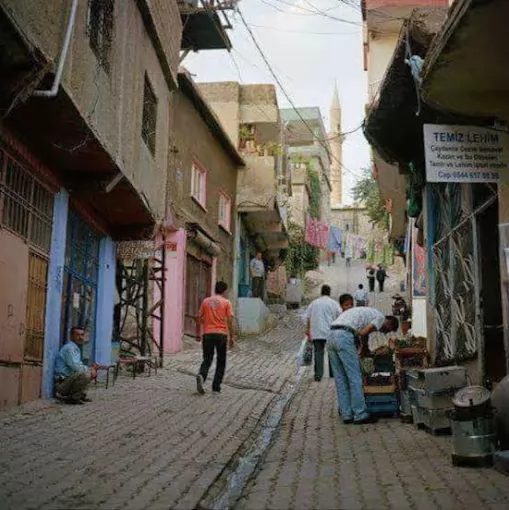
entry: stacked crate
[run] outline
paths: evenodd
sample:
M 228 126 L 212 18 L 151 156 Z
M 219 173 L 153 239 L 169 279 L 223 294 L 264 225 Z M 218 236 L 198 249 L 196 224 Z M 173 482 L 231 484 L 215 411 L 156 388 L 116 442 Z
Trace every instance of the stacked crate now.
M 452 398 L 457 390 L 467 385 L 466 368 L 457 366 L 412 370 L 408 371 L 407 376 L 408 388 L 412 396 L 412 410 L 414 425 L 433 433 L 450 432 L 450 424 L 449 413 L 453 409 Z
M 401 421 L 408 423 L 412 423 L 413 419 L 412 412 L 412 407 L 415 403 L 413 394 L 408 385 L 408 371 L 425 368 L 427 367 L 427 350 L 423 347 L 396 347 L 396 370 L 398 374 L 399 388 L 400 412 Z
M 375 372 L 369 375 L 364 375 L 364 393 L 366 403 L 369 413 L 378 416 L 397 416 L 399 412 L 399 405 L 397 395 L 397 384 L 393 354 L 390 350 L 387 354 L 375 355 L 373 362 Z

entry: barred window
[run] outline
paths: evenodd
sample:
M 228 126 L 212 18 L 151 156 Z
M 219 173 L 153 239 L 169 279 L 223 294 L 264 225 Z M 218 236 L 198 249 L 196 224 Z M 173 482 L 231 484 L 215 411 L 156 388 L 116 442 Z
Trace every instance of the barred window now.
M 48 254 L 50 250 L 52 225 L 53 205 L 53 195 L 45 188 L 26 170 L 4 152 L 0 160 L 0 225 L 12 231 L 43 252 Z
M 88 7 L 88 14 L 87 29 L 90 45 L 96 56 L 99 62 L 106 71 L 110 71 L 111 57 L 111 51 L 113 38 L 114 22 L 114 0 L 89 0 Z
M 38 361 L 42 361 L 43 356 L 45 318 L 48 263 L 45 257 L 31 251 L 29 252 L 29 279 L 27 295 L 27 304 L 26 327 L 25 359 Z
M 152 155 L 155 155 L 156 141 L 157 111 L 157 99 L 147 75 L 145 73 L 144 84 L 143 111 L 142 120 L 142 138 L 149 149 Z

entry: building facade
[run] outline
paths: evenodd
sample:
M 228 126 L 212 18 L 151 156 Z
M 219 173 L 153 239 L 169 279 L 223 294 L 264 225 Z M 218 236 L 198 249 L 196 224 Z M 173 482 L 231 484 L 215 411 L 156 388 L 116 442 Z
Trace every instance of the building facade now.
M 200 83 L 200 90 L 220 120 L 230 138 L 239 151 L 245 163 L 245 167 L 239 171 L 237 181 L 237 211 L 236 269 L 237 295 L 241 298 L 248 297 L 250 288 L 249 261 L 258 250 L 262 252 L 268 270 L 277 270 L 284 258 L 285 250 L 288 244 L 287 231 L 287 185 L 289 178 L 283 144 L 282 127 L 275 87 L 271 85 L 243 85 L 233 82 Z
M 329 218 L 331 189 L 330 156 L 328 141 L 320 110 L 316 107 L 293 109 L 282 109 L 280 113 L 284 129 L 284 144 L 287 149 L 291 174 L 291 195 L 288 202 L 291 221 L 302 227 L 306 226 L 306 218 L 309 213 L 310 200 L 319 200 L 319 209 L 313 212 L 323 221 L 328 222 Z M 319 189 L 313 190 L 315 183 L 319 182 Z M 310 198 L 313 193 L 318 194 L 319 190 L 319 197 Z
M 112 1 L 67 2 L 55 0 L 45 4 L 44 10 L 32 2 L 6 0 L 1 2 L 0 64 L 2 79 L 0 94 L 0 280 L 3 291 L 0 312 L 0 408 L 52 394 L 54 359 L 71 326 L 85 327 L 87 341 L 83 351 L 84 360 L 110 363 L 115 293 L 116 241 L 148 238 L 165 215 L 166 168 L 168 163 L 169 99 L 177 84 L 177 67 L 182 26 L 176 2 L 126 2 L 122 5 Z
M 236 191 L 238 174 L 244 165 L 243 160 L 188 72 L 182 69 L 179 73 L 179 91 L 173 95 L 171 107 L 174 120 L 171 129 L 171 157 L 169 162 L 167 186 L 168 208 L 172 215 L 167 221 L 173 224 L 174 232 L 167 234 L 166 269 L 167 274 L 165 304 L 165 352 L 176 352 L 181 349 L 183 335 L 195 336 L 197 332 L 195 320 L 202 300 L 212 294 L 216 281 L 223 281 L 228 284 L 230 295 L 234 287 L 235 243 L 238 225 L 235 220 L 237 207 Z

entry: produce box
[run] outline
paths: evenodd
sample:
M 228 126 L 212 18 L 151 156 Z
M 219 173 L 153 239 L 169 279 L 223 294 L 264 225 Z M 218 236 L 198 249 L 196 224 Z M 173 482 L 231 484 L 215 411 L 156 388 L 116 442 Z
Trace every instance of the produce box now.
M 399 403 L 397 397 L 395 393 L 389 393 L 387 394 L 365 395 L 365 399 L 368 410 L 371 414 L 379 416 L 395 416 L 399 415 Z

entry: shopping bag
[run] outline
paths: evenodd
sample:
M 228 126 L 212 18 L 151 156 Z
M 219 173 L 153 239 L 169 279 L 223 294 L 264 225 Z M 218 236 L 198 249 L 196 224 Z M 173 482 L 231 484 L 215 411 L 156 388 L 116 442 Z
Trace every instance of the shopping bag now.
M 298 356 L 298 361 L 300 366 L 308 366 L 312 364 L 313 356 L 313 346 L 312 342 L 311 342 L 306 339 L 304 339 L 301 344 Z

